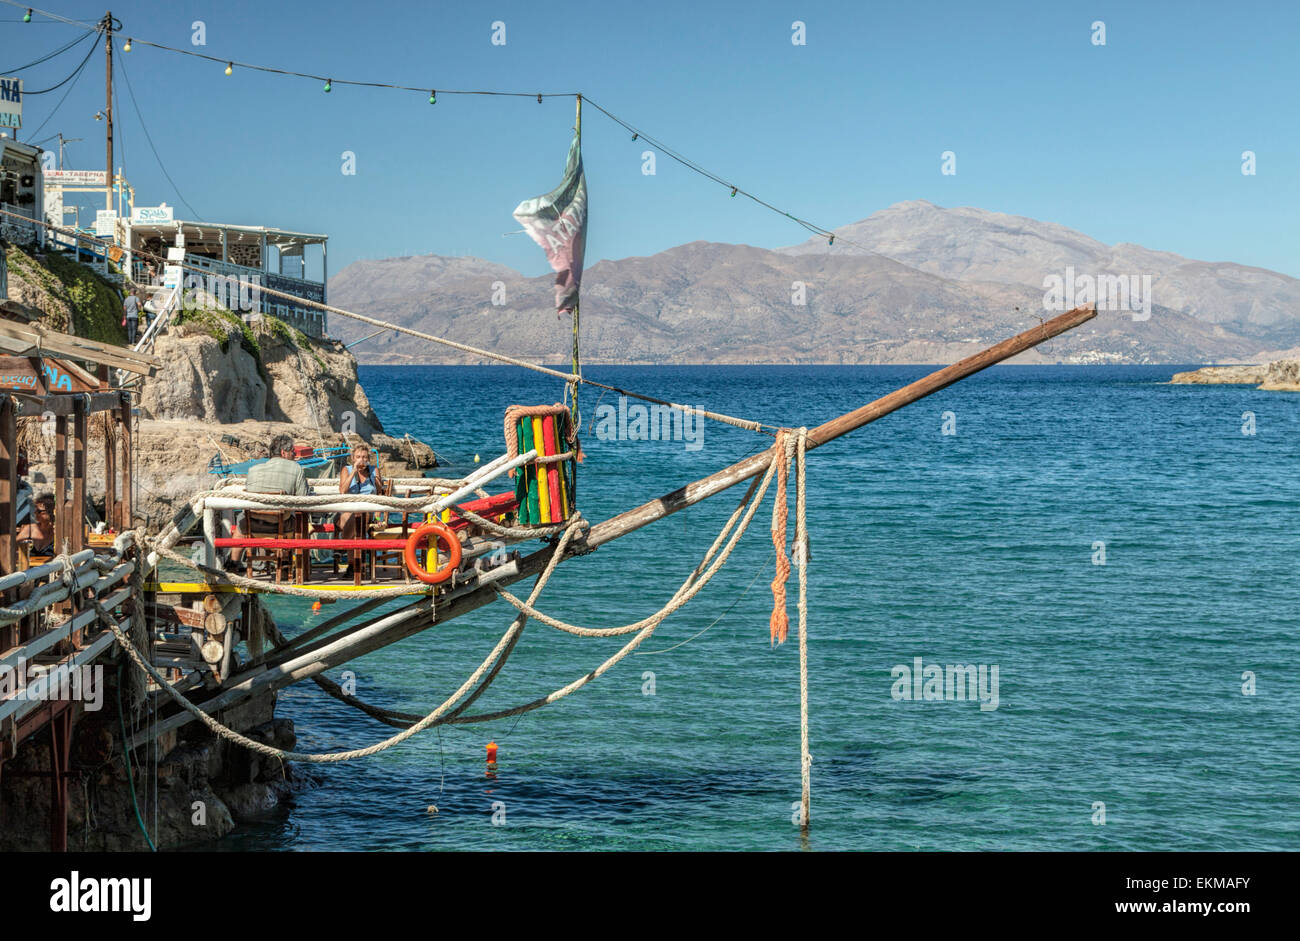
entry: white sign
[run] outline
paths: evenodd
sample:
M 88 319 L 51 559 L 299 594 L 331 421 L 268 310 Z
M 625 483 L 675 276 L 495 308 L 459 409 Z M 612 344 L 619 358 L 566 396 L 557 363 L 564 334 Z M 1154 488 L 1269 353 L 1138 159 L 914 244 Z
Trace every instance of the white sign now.
M 131 218 L 132 223 L 140 224 L 173 222 L 173 208 L 163 204 L 156 207 L 134 207 Z
M 22 125 L 22 112 L 23 80 L 18 78 L 0 78 L 0 127 L 20 129 Z
M 46 170 L 43 175 L 47 187 L 52 185 L 59 186 L 92 186 L 103 187 L 105 183 L 105 172 L 92 170 L 76 170 L 65 169 L 61 170 Z
M 117 218 L 117 213 L 112 210 L 98 210 L 96 214 L 95 229 L 95 235 L 102 237 L 113 237 L 115 234 L 115 225 Z

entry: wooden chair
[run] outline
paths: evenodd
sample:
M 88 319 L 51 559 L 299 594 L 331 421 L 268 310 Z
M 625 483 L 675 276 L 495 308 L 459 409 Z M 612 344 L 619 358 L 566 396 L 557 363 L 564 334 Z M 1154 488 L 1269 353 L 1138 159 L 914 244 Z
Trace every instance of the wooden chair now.
M 374 553 L 373 569 L 376 573 L 380 570 L 397 570 L 399 576 L 406 581 L 410 581 L 410 575 L 406 568 L 403 552 L 398 550 L 381 550 Z M 383 523 L 374 530 L 372 536 L 386 538 L 400 538 L 405 542 L 413 528 L 412 515 L 422 517 L 423 514 L 413 514 L 402 512 L 400 524 L 389 524 L 387 514 L 383 514 Z M 410 489 L 404 496 L 413 497 L 426 496 L 433 497 L 433 486 Z M 386 479 L 381 479 L 382 495 L 389 496 L 393 495 L 393 483 Z
M 272 536 L 281 539 L 298 537 L 306 539 L 308 514 L 287 510 L 245 510 L 245 519 L 249 538 Z M 273 566 L 276 583 L 280 583 L 287 578 L 292 581 L 301 569 L 302 581 L 306 581 L 309 575 L 309 556 L 307 550 L 298 551 L 285 549 L 249 548 L 244 551 L 245 577 L 252 577 L 252 568 L 255 561 Z M 284 495 L 284 491 L 265 491 L 271 495 Z

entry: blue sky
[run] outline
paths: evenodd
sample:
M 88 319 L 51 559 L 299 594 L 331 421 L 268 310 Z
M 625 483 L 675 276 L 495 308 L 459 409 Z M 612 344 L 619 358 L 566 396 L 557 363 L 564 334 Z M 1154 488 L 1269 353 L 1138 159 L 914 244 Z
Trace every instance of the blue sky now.
M 238 60 L 343 78 L 443 88 L 583 93 L 677 150 L 783 208 L 832 229 L 899 201 L 924 198 L 943 206 L 968 205 L 1058 222 L 1109 243 L 1128 241 L 1193 257 L 1258 265 L 1300 277 L 1300 130 L 1294 117 L 1300 85 L 1300 5 L 1287 3 L 925 2 L 528 3 L 148 2 L 114 3 L 125 34 Z M 538 275 L 548 270 L 540 250 L 517 231 L 510 210 L 558 183 L 573 122 L 573 101 L 458 96 L 362 89 L 236 70 L 136 44 L 121 59 L 160 155 L 181 191 L 202 218 L 329 233 L 331 274 L 353 259 L 428 253 L 477 255 Z M 645 255 L 697 239 L 773 247 L 800 242 L 807 232 L 660 156 L 655 176 L 642 175 L 642 142 L 587 107 L 582 130 L 592 212 L 588 260 Z M 67 167 L 103 166 L 103 64 L 100 52 L 42 134 L 86 138 L 67 149 Z M 119 75 L 118 156 L 141 204 L 181 203 L 156 163 Z M 72 26 L 20 22 L 22 10 L 0 6 L 0 70 L 22 64 L 74 37 Z M 54 84 L 73 70 L 85 49 L 22 73 L 29 89 Z M 87 21 L 103 16 L 102 0 L 47 0 L 42 8 Z M 24 141 L 46 117 L 62 90 L 26 101 Z M 957 153 L 957 175 L 940 174 L 940 154 Z M 207 46 L 191 47 L 193 21 L 205 22 Z M 1240 173 L 1245 149 L 1257 153 L 1257 176 Z M 1105 22 L 1106 46 L 1093 46 L 1090 25 Z M 795 20 L 806 23 L 806 46 L 790 42 Z M 506 45 L 490 43 L 496 20 L 506 23 Z M 343 151 L 356 154 L 356 175 L 342 174 Z

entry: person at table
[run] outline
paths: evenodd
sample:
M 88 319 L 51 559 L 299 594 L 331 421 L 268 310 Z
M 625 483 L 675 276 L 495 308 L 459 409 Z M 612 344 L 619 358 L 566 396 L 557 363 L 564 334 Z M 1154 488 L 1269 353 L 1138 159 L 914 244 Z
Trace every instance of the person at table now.
M 268 449 L 269 459 L 248 469 L 244 490 L 249 492 L 262 493 L 281 493 L 302 496 L 310 494 L 302 467 L 293 458 L 294 442 L 292 437 L 281 433 L 273 438 Z M 245 514 L 240 514 L 243 518 L 233 528 L 233 538 L 242 538 L 243 530 L 250 528 Z M 231 569 L 237 566 L 245 551 L 241 548 L 233 548 L 231 552 L 230 562 L 226 567 Z
M 53 494 L 45 492 L 38 495 L 33 502 L 32 521 L 20 529 L 17 537 L 20 541 L 31 540 L 30 555 L 54 555 L 54 520 L 55 500 Z
M 339 490 L 340 494 L 356 494 L 375 495 L 382 491 L 382 483 L 378 470 L 371 462 L 371 450 L 366 444 L 358 444 L 352 448 L 350 465 L 343 468 L 340 475 Z M 366 513 L 344 513 L 339 516 L 336 533 L 339 538 L 361 538 L 360 530 Z

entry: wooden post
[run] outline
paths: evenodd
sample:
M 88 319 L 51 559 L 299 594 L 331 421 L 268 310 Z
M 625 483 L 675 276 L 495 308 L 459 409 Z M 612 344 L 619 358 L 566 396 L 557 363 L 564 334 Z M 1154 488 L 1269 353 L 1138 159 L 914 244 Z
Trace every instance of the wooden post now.
M 120 532 L 132 529 L 134 525 L 132 498 L 132 472 L 133 454 L 131 402 L 130 393 L 123 392 L 120 410 L 121 436 L 121 496 L 119 507 L 121 518 L 119 529 Z
M 14 400 L 5 394 L 0 400 L 0 574 L 10 574 L 17 569 L 16 500 L 18 489 L 17 458 L 17 432 Z M 20 625 L 16 623 L 0 628 L 0 652 L 17 645 Z M 16 593 L 0 591 L 0 604 L 8 605 Z
M 17 459 L 18 455 L 15 403 L 7 394 L 0 403 L 0 574 L 10 574 L 16 569 L 16 500 L 18 489 Z
M 216 510 L 205 505 L 203 512 L 204 562 L 207 567 L 216 569 L 217 565 L 216 549 L 214 543 L 217 533 Z
M 86 482 L 87 400 L 78 394 L 74 400 L 72 455 L 72 498 L 73 508 L 69 518 L 71 529 L 69 535 L 70 551 L 75 553 L 83 548 L 85 540 L 85 488 Z
M 120 524 L 117 499 L 116 443 L 114 432 L 116 417 L 110 410 L 102 413 L 104 440 L 105 476 L 105 521 L 110 528 L 120 531 Z
M 66 494 L 67 454 L 67 415 L 57 414 L 55 421 L 56 425 L 55 482 L 55 506 L 56 512 L 54 553 L 62 552 L 68 539 L 69 527 L 68 515 L 69 509 Z

